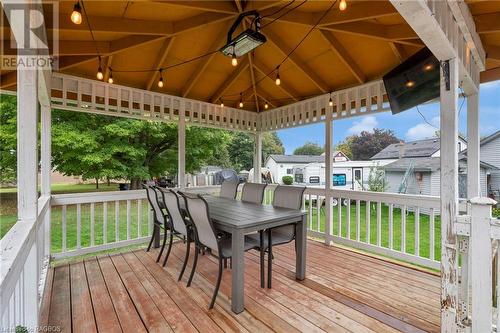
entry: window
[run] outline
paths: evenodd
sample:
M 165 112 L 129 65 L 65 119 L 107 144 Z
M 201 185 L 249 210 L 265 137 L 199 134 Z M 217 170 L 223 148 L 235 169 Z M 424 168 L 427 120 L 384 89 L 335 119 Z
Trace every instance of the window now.
M 290 175 L 291 174 L 293 174 L 293 169 L 288 169 L 287 168 L 286 173 Z
M 309 183 L 320 183 L 320 177 L 318 176 L 313 176 L 309 177 Z
M 346 184 L 346 174 L 333 174 L 333 186 L 345 186 Z
M 303 174 L 295 174 L 295 182 L 298 183 L 303 183 Z

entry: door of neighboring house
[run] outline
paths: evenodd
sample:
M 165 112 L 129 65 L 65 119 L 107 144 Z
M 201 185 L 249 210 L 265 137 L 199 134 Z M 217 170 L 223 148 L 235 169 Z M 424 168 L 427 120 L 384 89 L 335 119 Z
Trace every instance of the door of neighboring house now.
M 352 171 L 353 175 L 352 173 L 353 186 L 352 189 L 355 190 L 359 190 L 359 191 L 363 190 L 363 168 L 353 168 Z

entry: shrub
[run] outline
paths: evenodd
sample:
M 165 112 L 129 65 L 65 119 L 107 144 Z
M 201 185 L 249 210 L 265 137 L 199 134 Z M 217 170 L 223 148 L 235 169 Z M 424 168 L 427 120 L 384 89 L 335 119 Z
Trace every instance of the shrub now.
M 495 218 L 499 218 L 500 220 L 500 208 L 493 208 L 492 211 L 492 216 Z
M 288 175 L 284 176 L 283 175 L 282 180 L 283 184 L 288 185 L 292 185 L 293 183 L 293 177 Z

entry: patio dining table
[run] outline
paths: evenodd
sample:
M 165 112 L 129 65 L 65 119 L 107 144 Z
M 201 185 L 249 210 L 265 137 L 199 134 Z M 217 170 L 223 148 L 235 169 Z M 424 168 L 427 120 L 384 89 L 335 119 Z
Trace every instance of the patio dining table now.
M 296 259 L 296 279 L 301 280 L 305 279 L 306 259 L 306 243 L 307 232 L 306 213 L 301 210 L 283 208 L 260 204 L 248 203 L 237 200 L 223 198 L 216 196 L 208 195 L 203 197 L 205 198 L 209 206 L 210 215 L 217 229 L 230 233 L 232 236 L 232 280 L 231 303 L 232 311 L 236 313 L 241 313 L 244 309 L 244 235 L 266 229 L 289 224 L 296 223 L 296 240 L 297 244 Z

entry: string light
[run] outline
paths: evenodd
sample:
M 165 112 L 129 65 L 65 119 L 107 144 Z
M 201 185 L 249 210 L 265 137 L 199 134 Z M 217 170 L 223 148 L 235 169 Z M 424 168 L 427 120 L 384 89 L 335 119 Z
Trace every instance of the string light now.
M 98 80 L 103 80 L 104 75 L 103 74 L 101 63 L 101 58 L 99 55 L 98 60 L 99 58 L 99 64 L 98 68 L 97 75 L 96 75 Z
M 220 99 L 220 106 L 223 107 L 224 107 L 224 104 L 222 99 Z
M 113 69 L 109 68 L 110 72 L 110 74 L 108 78 L 108 82 L 109 84 L 113 84 L 114 80 L 113 82 L 112 70 Z
M 240 98 L 239 107 L 242 108 L 243 108 L 244 104 L 243 103 L 242 93 L 240 93 Z
M 331 94 L 330 92 L 329 105 L 331 108 L 333 105 L 333 101 L 331 95 Z
M 79 1 L 74 5 L 73 11 L 71 14 L 71 20 L 73 23 L 78 25 L 82 23 L 82 10 Z
M 159 70 L 160 76 L 158 83 L 158 87 L 161 88 L 164 86 L 163 78 L 162 73 L 162 69 Z
M 339 8 L 342 12 L 343 11 L 347 8 L 347 4 L 346 0 L 341 0 L 339 4 Z
M 233 51 L 231 63 L 233 67 L 237 66 L 238 64 L 237 58 L 233 47 Z
M 410 88 L 414 86 L 415 84 L 415 82 L 411 80 L 407 80 L 406 85 L 405 83 L 406 87 Z
M 279 71 L 279 67 L 281 66 L 277 66 L 276 71 L 277 73 L 275 82 L 278 87 L 281 83 Z
M 264 107 L 266 109 L 268 109 L 269 106 L 267 101 L 266 100 Z

